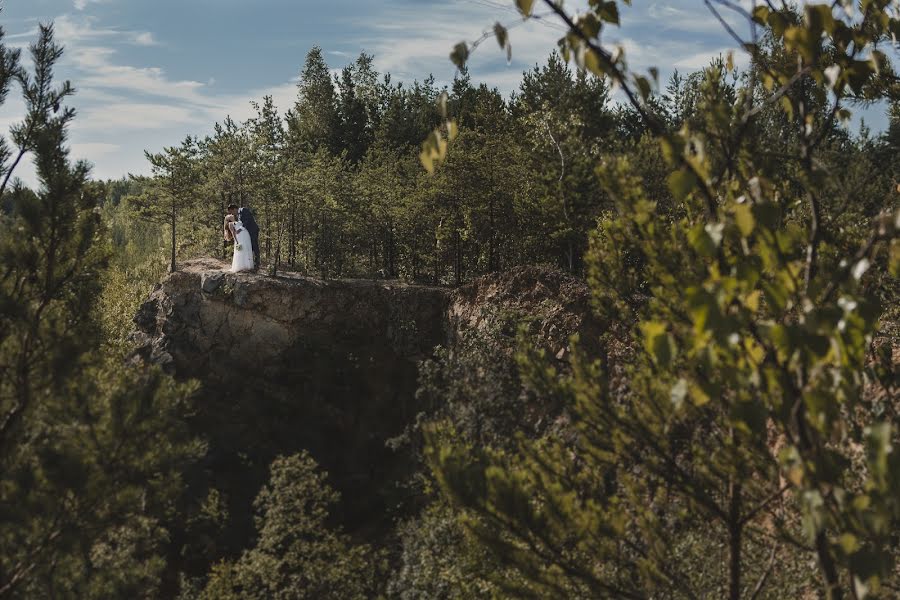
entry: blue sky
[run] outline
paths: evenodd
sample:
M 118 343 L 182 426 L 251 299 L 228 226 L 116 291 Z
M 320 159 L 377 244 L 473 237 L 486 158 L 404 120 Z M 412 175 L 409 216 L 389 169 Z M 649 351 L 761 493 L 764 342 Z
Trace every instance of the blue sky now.
M 475 40 L 497 20 L 510 25 L 519 21 L 511 0 L 159 0 L 0 0 L 7 43 L 24 46 L 35 37 L 36 23 L 54 21 L 58 39 L 67 48 L 57 76 L 70 79 L 79 91 L 70 103 L 79 111 L 71 131 L 73 156 L 93 162 L 95 177 L 108 178 L 149 171 L 142 152 L 176 144 L 188 134 L 204 135 L 227 115 L 241 120 L 252 114 L 249 102 L 270 94 L 283 112 L 291 106 L 296 95 L 296 77 L 310 46 L 321 45 L 331 68 L 338 70 L 362 51 L 374 54 L 377 69 L 391 72 L 394 81 L 422 79 L 432 72 L 440 83 L 451 80 L 455 71 L 447 57 L 454 43 Z M 685 72 L 702 68 L 712 58 L 735 47 L 700 0 L 639 1 L 622 12 L 622 28 L 611 31 L 604 41 L 622 45 L 632 69 L 658 66 L 664 79 L 675 68 Z M 513 61 L 509 65 L 493 40 L 487 40 L 473 56 L 469 66 L 474 80 L 484 81 L 506 93 L 516 89 L 523 70 L 544 61 L 562 33 L 555 22 L 529 22 L 511 30 Z M 0 125 L 4 130 L 21 115 L 21 103 L 13 94 L 0 110 Z M 864 111 L 866 121 L 877 130 L 886 124 L 882 109 Z M 569 0 L 567 8 L 576 10 L 585 0 Z M 27 169 L 21 173 L 28 182 L 31 178 Z

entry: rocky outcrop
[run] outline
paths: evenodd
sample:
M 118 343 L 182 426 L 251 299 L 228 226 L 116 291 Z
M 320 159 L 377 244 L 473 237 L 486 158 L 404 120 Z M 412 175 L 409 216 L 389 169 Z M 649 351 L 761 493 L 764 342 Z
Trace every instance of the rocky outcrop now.
M 416 362 L 430 355 L 435 345 L 451 343 L 459 331 L 480 327 L 499 312 L 535 316 L 536 335 L 563 356 L 571 333 L 595 333 L 598 325 L 591 320 L 588 290 L 583 282 L 556 271 L 526 266 L 500 274 L 482 277 L 456 290 L 377 280 L 324 280 L 289 274 L 275 278 L 257 274 L 227 272 L 225 264 L 212 258 L 192 260 L 160 282 L 136 315 L 135 358 L 158 364 L 181 376 L 210 380 L 219 377 L 231 378 L 236 371 L 275 380 L 291 369 L 290 358 L 298 347 L 320 345 L 345 349 L 350 359 L 355 347 L 376 346 L 399 359 Z
M 522 268 L 482 278 L 456 290 L 376 280 L 322 280 L 289 274 L 277 277 L 249 273 L 231 274 L 224 263 L 209 258 L 189 262 L 160 282 L 136 315 L 134 361 L 156 363 L 179 377 L 201 380 L 194 427 L 210 444 L 206 478 L 228 494 L 233 513 L 249 512 L 249 503 L 274 456 L 306 449 L 327 469 L 344 498 L 342 520 L 351 529 L 370 526 L 389 513 L 386 507 L 398 504 L 409 459 L 386 448 L 385 441 L 401 433 L 423 409 L 416 401 L 418 362 L 430 356 L 437 345 L 452 344 L 462 330 L 482 327 L 498 314 L 527 317 L 534 332 L 560 360 L 566 356 L 568 335 L 577 332 L 593 338 L 598 326 L 591 320 L 587 287 L 576 279 L 546 269 Z
M 375 346 L 399 358 L 411 361 L 421 360 L 446 338 L 444 323 L 449 297 L 445 289 L 363 280 L 323 280 L 291 275 L 274 278 L 258 274 L 226 272 L 224 264 L 212 259 L 190 261 L 180 270 L 167 276 L 156 288 L 135 316 L 137 356 L 163 366 L 179 375 L 203 379 L 230 378 L 237 370 L 247 376 L 278 379 L 295 366 L 290 363 L 299 349 L 316 346 L 343 348 L 349 355 L 361 346 Z

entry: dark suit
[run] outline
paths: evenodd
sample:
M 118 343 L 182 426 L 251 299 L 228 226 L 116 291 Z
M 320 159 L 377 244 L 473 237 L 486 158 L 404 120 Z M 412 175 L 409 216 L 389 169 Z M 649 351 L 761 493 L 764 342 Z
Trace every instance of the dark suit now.
M 251 238 L 251 243 L 255 265 L 258 269 L 260 262 L 259 235 L 259 229 L 252 212 L 248 207 L 243 207 L 239 209 L 238 218 L 247 230 Z

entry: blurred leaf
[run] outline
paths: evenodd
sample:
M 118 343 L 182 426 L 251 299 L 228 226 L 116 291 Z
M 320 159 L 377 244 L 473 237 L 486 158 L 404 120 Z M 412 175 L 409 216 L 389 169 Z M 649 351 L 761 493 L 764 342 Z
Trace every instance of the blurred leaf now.
M 697 184 L 697 179 L 694 173 L 686 168 L 683 168 L 670 174 L 667 181 L 669 189 L 676 200 L 680 202 L 684 200 L 695 188 Z
M 746 203 L 736 204 L 734 211 L 735 213 L 735 221 L 743 237 L 748 238 L 752 233 L 755 226 L 755 220 L 751 206 Z
M 459 42 L 454 48 L 450 55 L 450 59 L 456 66 L 458 68 L 462 69 L 465 65 L 469 55 L 469 50 L 468 45 L 464 42 Z
M 527 17 L 531 16 L 534 2 L 534 0 L 516 0 L 516 5 L 518 9 L 523 16 Z

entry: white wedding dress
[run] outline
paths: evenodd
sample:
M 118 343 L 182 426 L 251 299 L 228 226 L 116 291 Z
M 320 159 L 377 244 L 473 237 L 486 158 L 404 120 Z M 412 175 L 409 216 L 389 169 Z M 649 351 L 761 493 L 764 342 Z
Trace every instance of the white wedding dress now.
M 250 234 L 240 221 L 231 222 L 233 236 L 235 241 L 233 258 L 231 272 L 245 271 L 254 269 L 254 260 L 251 242 Z

